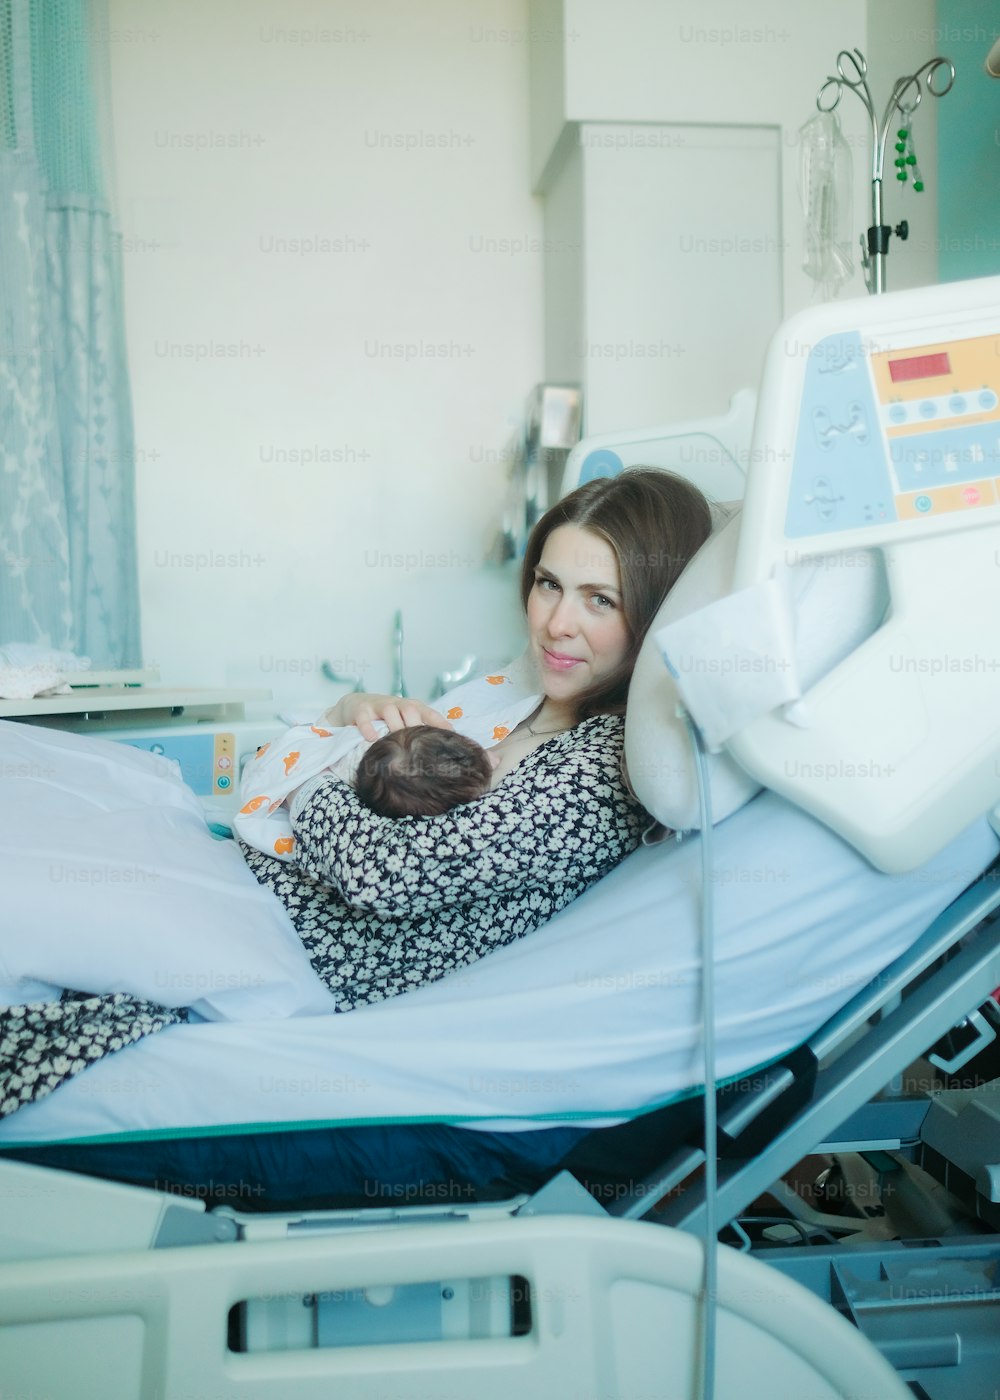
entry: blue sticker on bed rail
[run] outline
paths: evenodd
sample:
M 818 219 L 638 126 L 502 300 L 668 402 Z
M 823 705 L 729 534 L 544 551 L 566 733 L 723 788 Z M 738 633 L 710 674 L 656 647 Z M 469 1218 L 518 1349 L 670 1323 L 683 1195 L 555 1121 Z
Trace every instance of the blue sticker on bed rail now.
M 596 449 L 587 455 L 581 466 L 579 484 L 582 485 L 591 480 L 604 477 L 612 477 L 620 474 L 623 469 L 622 459 L 613 451 L 609 449 Z

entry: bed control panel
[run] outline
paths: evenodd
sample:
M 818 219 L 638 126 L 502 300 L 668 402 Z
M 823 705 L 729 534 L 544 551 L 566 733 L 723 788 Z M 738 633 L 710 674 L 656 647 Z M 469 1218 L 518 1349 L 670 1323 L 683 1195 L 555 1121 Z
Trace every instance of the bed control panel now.
M 961 519 L 1000 505 L 1000 335 L 938 340 L 883 349 L 856 329 L 825 337 L 811 348 L 806 363 L 785 526 L 785 537 L 793 539 L 907 521 L 931 522 L 949 516 L 947 529 L 960 527 Z
M 258 721 L 240 720 L 198 724 L 166 724 L 144 728 L 127 727 L 102 733 L 101 737 L 132 745 L 176 762 L 186 783 L 202 801 L 208 819 L 229 826 L 238 804 L 239 783 L 243 767 L 255 753 L 258 747 L 284 731 L 285 726 L 276 721 Z
M 179 764 L 184 781 L 200 797 L 224 798 L 232 793 L 236 786 L 238 774 L 238 751 L 236 735 L 230 730 L 192 732 L 191 727 L 174 730 L 166 728 L 123 736 L 119 741 L 175 761 Z

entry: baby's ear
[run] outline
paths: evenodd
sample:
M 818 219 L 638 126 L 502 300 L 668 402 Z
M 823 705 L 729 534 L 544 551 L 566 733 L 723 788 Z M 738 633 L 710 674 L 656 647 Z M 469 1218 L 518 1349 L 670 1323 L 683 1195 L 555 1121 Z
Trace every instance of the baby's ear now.
M 495 769 L 498 765 L 500 761 L 500 757 L 493 748 L 486 751 L 488 759 L 491 769 Z

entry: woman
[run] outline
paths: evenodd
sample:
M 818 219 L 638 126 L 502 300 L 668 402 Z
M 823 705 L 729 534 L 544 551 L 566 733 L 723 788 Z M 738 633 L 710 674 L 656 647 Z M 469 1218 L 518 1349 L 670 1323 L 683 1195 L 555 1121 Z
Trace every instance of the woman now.
M 668 473 L 636 468 L 617 478 L 590 482 L 551 508 L 532 532 L 523 566 L 521 592 L 538 691 L 524 718 L 492 749 L 499 759 L 489 794 L 438 817 L 397 819 L 373 815 L 345 782 L 327 776 L 301 789 L 292 812 L 297 862 L 290 865 L 243 846 L 248 867 L 282 900 L 319 974 L 344 1010 L 393 996 L 442 976 L 537 928 L 635 849 L 649 818 L 628 790 L 622 776 L 624 713 L 630 677 L 643 638 L 666 593 L 711 531 L 710 507 L 695 488 Z M 25 1149 L 15 1155 L 52 1165 L 187 1191 L 201 1183 L 252 1182 L 255 1206 L 366 1203 L 369 1184 L 423 1190 L 437 1203 L 446 1189 L 504 1195 L 536 1186 L 567 1152 L 579 1152 L 583 1179 L 602 1179 L 605 1135 L 570 1127 L 506 1134 L 421 1123 L 211 1137 L 186 1143 L 170 1138 L 130 1147 L 124 1165 L 114 1145 Z M 181 1015 L 120 994 L 61 1004 L 36 1010 L 15 1007 L 12 1024 L 0 1030 L 41 1063 L 50 1090 L 76 1069 L 52 1067 L 47 1031 L 73 1032 L 65 1020 L 77 1014 L 87 1024 L 86 1057 L 94 1058 L 179 1019 Z M 326 713 L 331 724 L 356 724 L 363 738 L 375 738 L 374 718 L 395 730 L 414 724 L 448 725 L 448 720 L 425 704 L 388 696 L 351 694 Z
M 708 503 L 688 481 L 657 470 L 634 469 L 618 477 L 589 482 L 558 503 L 535 525 L 522 569 L 521 593 L 539 695 L 537 706 L 493 749 L 499 759 L 488 796 L 439 816 L 401 821 L 372 814 L 347 784 L 329 776 L 301 789 L 292 810 L 297 852 L 293 866 L 243 846 L 248 866 L 284 903 L 318 973 L 342 1011 L 387 998 L 436 979 L 537 928 L 635 849 L 649 820 L 621 777 L 624 712 L 629 682 L 642 639 L 661 601 L 712 529 Z M 372 720 L 383 719 L 391 731 L 413 724 L 449 725 L 440 713 L 419 702 L 378 695 L 344 696 L 324 717 L 333 725 L 356 724 L 363 738 L 375 738 Z

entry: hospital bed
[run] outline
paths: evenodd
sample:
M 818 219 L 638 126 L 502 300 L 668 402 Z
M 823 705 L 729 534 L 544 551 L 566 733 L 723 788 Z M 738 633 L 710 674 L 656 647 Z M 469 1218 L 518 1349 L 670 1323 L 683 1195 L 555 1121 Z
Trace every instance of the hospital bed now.
M 404 1183 L 366 1209 L 261 1216 L 205 1189 L 170 1195 L 5 1160 L 0 1181 L 19 1208 L 0 1269 L 0 1369 L 24 1389 L 46 1385 L 55 1394 L 326 1394 L 376 1396 L 597 1394 L 625 1396 L 694 1394 L 701 1251 L 695 1238 L 706 1206 L 696 1175 L 704 1153 L 677 1130 L 697 1083 L 699 838 L 644 848 L 530 939 L 400 1002 L 339 1017 L 273 1021 L 267 1050 L 275 1080 L 295 1065 L 301 1089 L 267 1123 L 301 1128 L 305 1116 L 359 1133 L 358 1092 L 387 1120 L 412 1123 L 416 1105 L 454 1133 L 536 1138 L 583 1123 L 577 1141 L 499 1162 L 548 1174 L 606 1141 L 655 1152 L 652 1167 L 583 1170 L 589 1193 L 567 1171 L 501 1204 L 488 1201 L 491 1180 L 413 1208 Z M 1000 983 L 997 883 L 988 873 L 999 849 L 982 801 L 915 872 L 881 873 L 829 827 L 772 791 L 756 797 L 721 755 L 710 777 L 717 798 L 737 805 L 714 832 L 720 1164 L 717 1223 L 736 1220 L 804 1154 L 829 1148 L 917 1156 L 938 1107 L 925 1096 L 878 1095 L 958 1023 L 972 1016 L 988 1039 L 990 994 Z M 764 1255 L 784 1272 L 723 1249 L 718 1282 L 718 1395 L 754 1394 L 749 1377 L 766 1377 L 766 1394 L 911 1394 L 837 1311 L 853 1315 L 902 1372 L 932 1396 L 972 1393 L 999 1374 L 982 1329 L 958 1327 L 955 1312 L 979 1319 L 996 1308 L 989 1239 L 937 1250 L 924 1294 L 898 1262 L 824 1263 L 768 1247 Z M 197 1099 L 217 1073 L 232 1127 L 251 1122 L 237 1095 L 261 1075 L 247 1057 L 263 1026 L 238 1020 L 173 1028 L 100 1064 L 4 1123 L 0 1146 L 35 1158 L 126 1132 L 171 1141 L 198 1123 L 193 1103 L 172 1100 L 185 1063 L 198 1074 Z M 896 295 L 855 313 L 917 346 L 944 341 L 957 321 L 983 320 L 996 345 L 1000 286 Z M 669 774 L 677 802 L 689 800 L 676 751 L 633 763 L 639 784 Z M 844 417 L 811 424 L 849 443 L 880 429 L 850 398 Z M 954 1152 L 987 1218 L 996 1193 L 988 1161 Z M 938 1291 L 952 1331 L 921 1346 L 913 1318 Z M 786 353 L 777 394 L 794 433 L 803 365 Z M 328 1071 L 335 1053 L 338 1079 L 303 1115 L 301 1083 Z M 792 1214 L 803 1237 L 837 1230 L 829 1217 L 796 1205 Z M 782 344 L 824 345 L 809 320 L 793 323 Z M 939 1124 L 924 1159 L 953 1150 Z M 637 684 L 668 674 L 651 653 Z M 832 657 L 810 659 L 822 689 Z M 575 955 L 573 988 L 566 988 L 566 952 Z M 850 327 L 851 304 L 827 312 Z M 110 1345 L 119 1359 L 112 1375 L 101 1358 Z M 987 407 L 961 427 L 994 421 Z M 960 491 L 981 491 L 966 471 Z M 320 1057 L 303 1070 L 310 1040 Z

